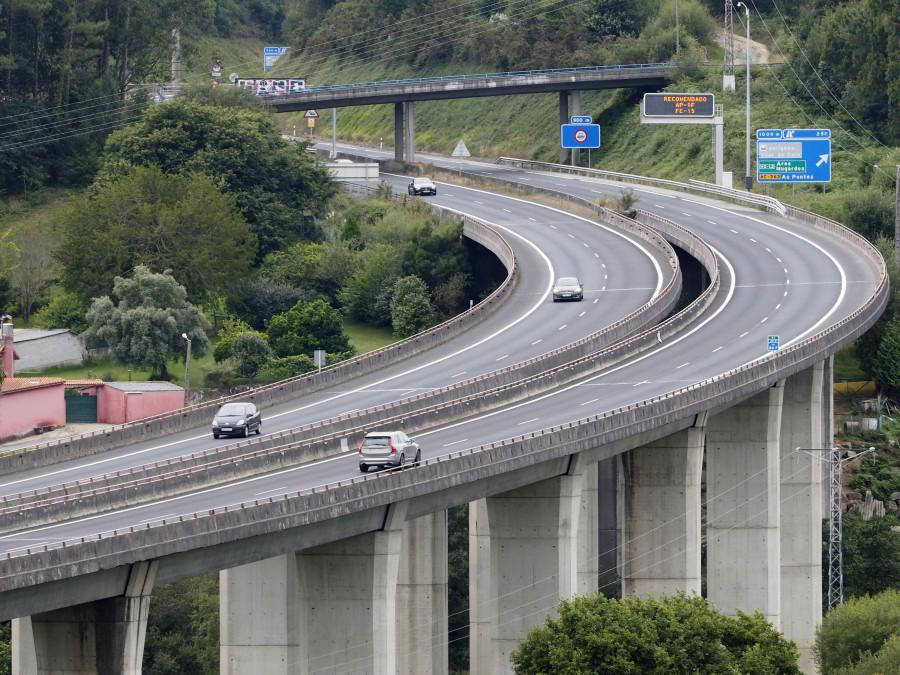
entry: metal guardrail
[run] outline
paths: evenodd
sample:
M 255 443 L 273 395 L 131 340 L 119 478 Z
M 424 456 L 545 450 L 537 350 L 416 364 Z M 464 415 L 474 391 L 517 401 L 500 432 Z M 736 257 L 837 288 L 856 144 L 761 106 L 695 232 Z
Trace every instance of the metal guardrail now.
M 652 68 L 676 69 L 672 63 L 653 63 L 651 64 L 632 64 L 532 70 L 427 77 L 329 85 L 322 85 L 307 87 L 304 91 L 290 94 L 290 96 L 300 96 L 304 93 L 338 91 L 360 88 L 370 88 L 382 86 L 398 86 L 402 85 L 496 79 L 500 78 L 581 73 L 645 70 Z M 283 97 L 267 96 L 266 99 L 279 98 Z
M 493 163 L 505 165 L 534 168 L 568 174 L 590 176 L 623 182 L 660 187 L 683 191 L 696 191 L 732 201 L 752 204 L 783 216 L 787 214 L 787 207 L 775 198 L 735 189 L 724 187 L 693 179 L 686 183 L 671 180 L 650 178 L 644 176 L 576 166 L 505 157 L 500 157 Z

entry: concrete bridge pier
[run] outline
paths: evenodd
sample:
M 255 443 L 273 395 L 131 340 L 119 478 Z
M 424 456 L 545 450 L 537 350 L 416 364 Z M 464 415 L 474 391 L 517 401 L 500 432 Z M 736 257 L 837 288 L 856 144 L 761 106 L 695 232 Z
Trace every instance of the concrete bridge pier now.
M 707 428 L 707 587 L 709 600 L 722 612 L 733 615 L 738 609 L 749 612 L 759 610 L 777 630 L 781 630 L 781 564 L 780 477 L 782 405 L 785 388 L 783 381 L 710 418 Z
M 624 520 L 622 584 L 623 597 L 632 596 L 642 598 L 663 594 L 672 595 L 680 590 L 701 593 L 701 481 L 707 412 L 697 416 L 693 426 L 628 452 L 623 457 L 624 493 Z
M 401 163 L 404 159 L 404 150 L 405 146 L 404 141 L 404 103 L 394 103 L 394 138 L 395 160 Z
M 158 563 L 153 561 L 134 564 L 129 571 L 123 595 L 64 608 L 13 620 L 12 651 L 14 655 L 12 669 L 13 675 L 140 675 L 150 599 Z
M 591 542 L 596 542 L 596 533 L 583 545 L 578 540 L 589 529 L 596 531 L 596 522 L 581 524 L 593 508 L 582 501 L 585 497 L 596 502 L 596 494 L 591 483 L 585 493 L 585 466 L 573 457 L 572 468 L 567 475 L 549 479 L 470 504 L 470 672 L 474 675 L 492 675 L 512 672 L 508 655 L 530 628 L 543 622 L 547 615 L 554 615 L 559 599 L 596 590 L 596 551 L 588 551 Z M 581 573 L 578 567 L 587 560 L 591 561 L 593 572 Z M 591 471 L 596 474 L 596 464 L 589 464 Z
M 580 90 L 559 91 L 559 119 L 560 125 L 568 124 L 570 120 L 569 107 L 569 96 L 571 95 L 572 110 L 571 115 L 576 116 L 581 115 Z M 580 150 L 576 148 L 570 150 L 565 148 L 560 147 L 560 164 L 566 164 L 570 157 L 572 165 L 578 165 L 580 161 Z
M 797 452 L 796 448 L 830 448 L 833 444 L 833 412 L 832 408 L 833 356 L 824 361 L 787 379 L 784 392 L 780 464 L 781 480 L 781 554 L 782 630 L 786 637 L 795 641 L 800 651 L 799 666 L 804 673 L 817 673 L 812 651 L 816 630 L 822 619 L 822 527 L 824 495 L 822 453 Z
M 236 675 L 255 673 L 302 675 L 313 673 L 357 673 L 391 675 L 402 672 L 447 673 L 447 572 L 446 511 L 406 522 L 407 501 L 390 505 L 383 531 L 350 538 L 221 572 L 220 589 L 221 614 L 220 633 L 221 672 Z

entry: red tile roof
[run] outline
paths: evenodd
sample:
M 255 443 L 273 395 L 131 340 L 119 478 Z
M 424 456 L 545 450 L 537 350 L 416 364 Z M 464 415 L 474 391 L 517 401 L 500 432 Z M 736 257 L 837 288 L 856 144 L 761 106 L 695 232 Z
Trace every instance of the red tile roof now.
M 6 394 L 12 392 L 58 385 L 63 385 L 65 381 L 61 378 L 53 377 L 6 377 L 0 385 L 0 393 Z
M 65 386 L 73 388 L 78 387 L 83 387 L 102 386 L 106 383 L 102 380 L 98 379 L 78 379 L 74 380 L 65 380 Z

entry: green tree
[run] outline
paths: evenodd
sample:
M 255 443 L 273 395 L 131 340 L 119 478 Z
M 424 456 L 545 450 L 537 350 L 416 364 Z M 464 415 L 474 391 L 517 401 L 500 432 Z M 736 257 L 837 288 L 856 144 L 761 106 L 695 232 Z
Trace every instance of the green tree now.
M 392 327 L 395 335 L 402 337 L 413 335 L 426 329 L 433 325 L 433 312 L 430 302 L 430 296 L 425 282 L 415 276 L 409 276 L 398 279 L 394 286 L 390 303 Z
M 533 628 L 510 656 L 517 675 L 532 675 L 551 673 L 584 673 L 618 675 L 671 675 L 694 673 L 741 673 L 745 675 L 774 675 L 801 674 L 797 664 L 798 652 L 795 645 L 781 636 L 758 612 L 753 615 L 739 613 L 737 617 L 726 616 L 711 607 L 704 597 L 679 595 L 639 600 L 634 598 L 610 599 L 598 594 L 560 601 L 558 619 L 548 618 L 543 625 Z
M 147 267 L 137 266 L 131 279 L 116 277 L 113 286 L 113 294 L 118 304 L 107 295 L 94 300 L 87 314 L 89 327 L 83 335 L 87 347 L 108 346 L 115 361 L 137 367 L 150 367 L 161 379 L 168 380 L 167 362 L 173 355 L 180 356 L 184 351 L 182 333 L 186 333 L 191 340 L 193 353 L 200 357 L 208 351 L 210 344 L 204 332 L 205 318 L 196 307 L 187 301 L 185 289 L 174 279 L 169 271 L 159 274 L 151 272 Z
M 62 285 L 85 302 L 106 292 L 115 277 L 128 274 L 140 264 L 159 272 L 168 268 L 176 280 L 187 289 L 190 299 L 197 301 L 219 294 L 227 295 L 240 280 L 248 276 L 256 251 L 256 239 L 238 210 L 233 197 L 221 193 L 207 176 L 200 174 L 177 176 L 164 175 L 158 167 L 138 167 L 127 175 L 99 185 L 94 192 L 77 199 L 67 218 L 64 237 L 56 255 L 62 266 Z
M 895 392 L 900 392 L 900 318 L 894 318 L 884 326 L 882 336 L 877 348 L 877 357 L 871 365 L 872 374 L 878 383 Z
M 242 374 L 251 381 L 272 355 L 272 351 L 264 337 L 255 331 L 248 331 L 236 336 L 233 343 L 232 352 L 233 357 L 240 363 Z
M 900 519 L 894 515 L 887 515 L 883 517 L 874 517 L 867 521 L 858 515 L 848 513 L 843 516 L 842 525 L 842 548 L 845 597 L 860 597 L 864 595 L 873 595 L 888 589 L 900 590 L 900 532 L 891 529 L 900 526 Z M 827 560 L 827 535 L 823 539 L 823 562 Z M 884 467 L 883 473 L 897 475 L 890 467 Z M 828 525 L 825 521 L 823 528 L 826 535 Z M 823 585 L 823 591 L 828 590 Z
M 283 140 L 270 112 L 263 109 L 209 104 L 186 97 L 147 109 L 141 121 L 111 134 L 106 146 L 105 164 L 99 178 L 106 180 L 137 166 L 158 165 L 166 174 L 204 173 L 233 196 L 258 239 L 260 257 L 272 251 L 282 249 L 302 238 L 312 239 L 316 233 L 308 231 L 303 212 L 320 212 L 329 198 L 337 193 L 337 185 L 324 168 L 317 167 L 302 144 L 290 144 Z
M 269 342 L 275 355 L 281 357 L 305 355 L 310 357 L 314 351 L 320 349 L 330 353 L 346 353 L 351 351 L 349 341 L 344 332 L 340 312 L 321 299 L 307 303 L 300 301 L 289 311 L 273 317 L 266 326 Z
M 900 634 L 900 590 L 892 589 L 876 595 L 849 599 L 826 615 L 816 634 L 814 654 L 822 675 L 842 675 L 867 654 L 876 655 L 888 641 Z M 891 652 L 896 655 L 897 645 L 891 644 Z
M 77 334 L 82 333 L 88 326 L 86 315 L 89 306 L 72 293 L 61 293 L 52 299 L 49 304 L 39 310 L 34 316 L 34 322 L 36 326 L 47 329 L 66 328 Z
M 842 675 L 885 675 L 891 673 L 900 673 L 900 635 L 895 634 L 890 637 L 877 652 L 865 652 L 861 654 L 859 660 L 852 666 L 842 670 Z
M 398 276 L 398 267 L 399 257 L 395 248 L 385 244 L 377 243 L 367 247 L 358 254 L 354 270 L 340 294 L 340 298 L 346 312 L 355 320 L 377 325 L 391 325 L 390 298 Z

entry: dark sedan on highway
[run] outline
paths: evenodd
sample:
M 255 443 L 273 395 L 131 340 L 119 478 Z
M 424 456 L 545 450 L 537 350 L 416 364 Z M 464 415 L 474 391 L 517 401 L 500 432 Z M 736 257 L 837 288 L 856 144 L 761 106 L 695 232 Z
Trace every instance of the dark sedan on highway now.
M 412 180 L 408 187 L 408 193 L 411 195 L 437 195 L 437 190 L 435 184 L 428 177 L 419 177 Z
M 581 301 L 583 298 L 583 287 L 576 277 L 560 277 L 552 288 L 553 302 L 564 300 L 572 300 Z
M 221 435 L 228 436 L 238 436 L 247 437 L 252 431 L 259 435 L 261 431 L 261 413 L 253 403 L 245 402 L 233 402 L 222 405 L 214 417 L 212 424 L 212 431 L 214 438 L 218 439 Z

